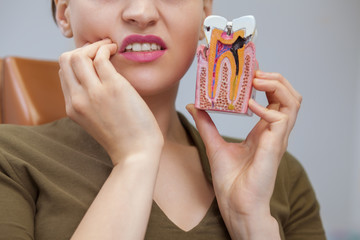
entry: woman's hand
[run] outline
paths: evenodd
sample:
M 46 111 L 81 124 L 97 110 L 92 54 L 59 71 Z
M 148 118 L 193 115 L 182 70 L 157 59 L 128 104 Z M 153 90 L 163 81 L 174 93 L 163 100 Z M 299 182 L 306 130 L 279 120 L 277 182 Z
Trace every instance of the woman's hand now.
M 113 43 L 108 39 L 86 45 L 73 51 L 65 53 L 59 59 L 60 65 L 60 69 L 59 73 L 66 104 L 66 111 L 69 117 L 78 123 L 103 146 L 113 160 L 114 166 L 118 164 L 119 159 L 128 159 L 131 155 L 141 153 L 141 150 L 154 149 L 152 148 L 162 146 L 163 138 L 160 130 L 155 118 L 147 105 L 128 81 L 117 72 L 110 61 L 110 57 L 117 53 L 117 45 Z
M 204 111 L 199 111 L 189 104 L 188 109 L 195 121 L 200 134 L 205 144 L 211 168 L 214 188 L 222 215 L 233 238 L 238 239 L 244 238 L 249 239 L 257 238 L 264 239 L 272 239 L 271 233 L 276 239 L 279 235 L 277 222 L 270 216 L 270 201 L 273 191 L 278 168 L 281 159 L 287 147 L 289 135 L 295 123 L 302 99 L 299 93 L 297 93 L 286 79 L 278 73 L 265 73 L 257 70 L 253 85 L 256 90 L 266 92 L 269 105 L 265 108 L 250 99 L 249 108 L 261 118 L 243 142 L 239 143 L 228 143 L 223 140 L 208 114 Z
M 163 137 L 154 115 L 140 96 L 127 80 L 118 73 L 110 61 L 110 57 L 117 53 L 117 46 L 109 40 L 102 40 L 82 47 L 64 54 L 60 58 L 60 77 L 66 104 L 66 110 L 69 117 L 78 123 L 103 146 L 110 156 L 114 165 L 113 169 L 101 188 L 75 232 L 72 239 L 130 239 L 141 239 L 145 234 L 151 207 L 153 194 L 163 143 Z

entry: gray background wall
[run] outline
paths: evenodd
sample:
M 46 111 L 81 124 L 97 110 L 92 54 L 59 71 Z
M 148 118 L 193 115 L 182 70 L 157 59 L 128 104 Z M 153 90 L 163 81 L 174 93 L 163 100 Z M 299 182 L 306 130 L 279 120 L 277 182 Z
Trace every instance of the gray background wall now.
M 299 159 L 306 169 L 314 187 L 321 205 L 321 214 L 329 239 L 360 239 L 360 93 L 360 49 L 358 45 L 360 41 L 360 0 L 303 0 L 299 1 L 281 0 L 256 0 L 246 1 L 226 0 L 215 0 L 214 13 L 231 19 L 244 15 L 251 14 L 256 17 L 258 25 L 257 56 L 262 70 L 279 72 L 288 78 L 293 85 L 303 96 L 303 104 L 289 144 L 289 151 Z M 64 39 L 53 22 L 50 13 L 50 0 L 0 0 L 0 57 L 11 55 L 44 59 L 57 59 L 61 53 L 73 48 L 72 40 Z M 240 116 L 212 114 L 214 120 L 222 134 L 244 138 L 258 119 Z M 196 66 L 194 64 L 182 82 L 176 107 L 188 116 L 184 107 L 188 103 L 194 101 L 194 86 Z M 266 100 L 263 94 L 257 94 L 257 100 L 265 105 Z

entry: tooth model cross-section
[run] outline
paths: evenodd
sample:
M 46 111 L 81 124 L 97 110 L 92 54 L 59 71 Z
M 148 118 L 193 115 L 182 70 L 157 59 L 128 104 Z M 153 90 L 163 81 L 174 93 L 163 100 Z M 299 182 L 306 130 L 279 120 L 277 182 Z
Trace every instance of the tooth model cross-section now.
M 255 71 L 258 67 L 253 40 L 256 34 L 256 25 L 254 16 L 246 16 L 235 19 L 230 23 L 224 17 L 218 16 L 208 16 L 204 22 L 204 29 L 208 46 L 200 45 L 197 52 L 198 63 L 197 76 L 195 106 L 200 109 L 212 111 L 219 111 L 252 115 L 248 107 L 248 102 L 250 98 L 254 98 L 255 92 L 252 88 L 252 82 Z

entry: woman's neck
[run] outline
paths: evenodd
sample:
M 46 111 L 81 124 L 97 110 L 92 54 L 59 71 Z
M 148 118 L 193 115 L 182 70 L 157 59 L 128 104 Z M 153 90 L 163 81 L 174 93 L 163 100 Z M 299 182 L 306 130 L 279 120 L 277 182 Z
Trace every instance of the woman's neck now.
M 188 137 L 181 123 L 175 108 L 175 103 L 177 92 L 178 86 L 175 86 L 173 89 L 162 94 L 154 96 L 148 97 L 144 97 L 144 99 L 150 109 L 154 115 L 158 123 L 164 137 L 165 143 L 176 143 L 184 145 L 189 145 Z

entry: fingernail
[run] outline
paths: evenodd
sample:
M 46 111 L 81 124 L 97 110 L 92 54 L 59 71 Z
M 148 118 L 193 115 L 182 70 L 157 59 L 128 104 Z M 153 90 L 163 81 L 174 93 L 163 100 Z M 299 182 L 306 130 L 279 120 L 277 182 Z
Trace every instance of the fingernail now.
M 257 76 L 263 76 L 265 73 L 263 71 L 259 70 L 257 70 L 256 73 Z
M 99 42 L 108 43 L 109 42 L 110 43 L 113 41 L 109 38 L 105 38 L 103 39 Z

